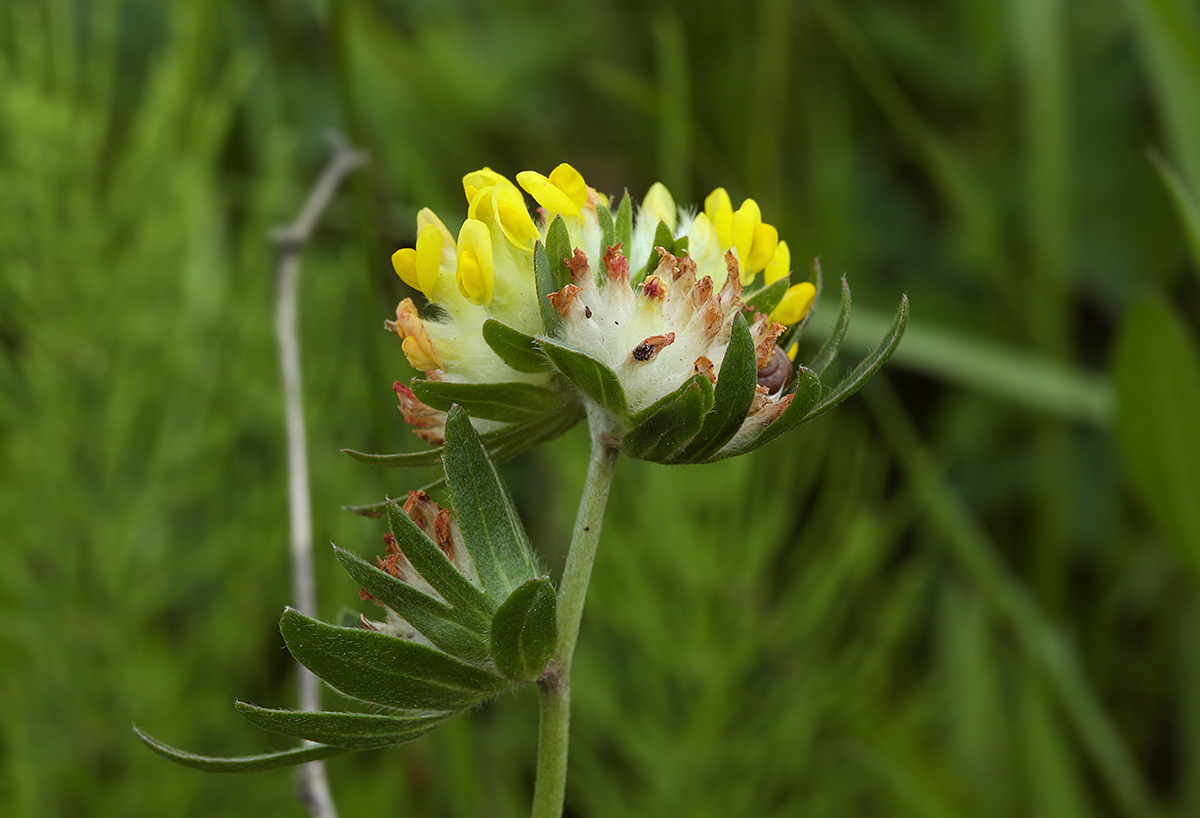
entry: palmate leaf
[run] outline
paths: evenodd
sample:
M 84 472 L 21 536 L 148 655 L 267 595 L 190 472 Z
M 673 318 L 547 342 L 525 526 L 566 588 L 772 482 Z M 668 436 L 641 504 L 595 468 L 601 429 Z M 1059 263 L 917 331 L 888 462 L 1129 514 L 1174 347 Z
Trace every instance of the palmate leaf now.
M 288 607 L 281 618 L 280 625 L 288 649 L 299 662 L 343 694 L 364 701 L 400 709 L 457 710 L 471 706 L 503 689 L 508 683 L 501 677 L 428 647 L 373 631 L 337 627 L 306 616 Z
M 456 711 L 420 711 L 404 714 L 387 715 L 340 712 L 319 712 L 267 709 L 243 702 L 237 702 L 234 707 L 251 723 L 263 729 L 290 737 L 347 749 L 372 749 L 406 742 L 426 734 L 457 713 Z
M 471 661 L 482 661 L 488 658 L 486 632 L 479 629 L 482 619 L 445 604 L 343 549 L 335 548 L 336 557 L 350 576 L 378 601 L 401 616 L 435 645 L 450 654 Z
M 471 424 L 467 413 L 456 407 L 447 415 L 446 428 L 445 466 L 447 483 L 452 494 L 456 519 L 484 591 L 498 607 L 515 588 L 537 575 L 532 549 L 512 502 L 493 461 Z
M 842 299 L 839 315 L 834 327 L 829 336 L 807 368 L 821 376 L 836 357 L 848 326 L 851 312 L 851 295 L 847 280 L 843 277 L 841 281 Z
M 183 766 L 208 772 L 255 772 L 277 769 L 329 758 L 346 752 L 347 748 L 323 745 L 307 746 L 276 752 L 236 757 L 216 757 L 200 755 L 179 749 L 157 740 L 134 725 L 133 729 L 137 737 L 156 753 Z M 384 743 L 376 746 L 388 746 Z
M 514 590 L 497 612 L 492 622 L 490 645 L 492 659 L 501 673 L 513 679 L 522 680 L 534 680 L 543 670 L 556 649 L 558 636 L 557 625 L 557 598 L 549 578 L 533 578 Z
M 464 622 L 482 632 L 495 607 L 486 595 L 467 580 L 440 549 L 404 512 L 398 503 L 390 501 L 385 505 L 390 529 L 399 548 L 426 581 L 452 606 L 464 617 L 470 617 Z

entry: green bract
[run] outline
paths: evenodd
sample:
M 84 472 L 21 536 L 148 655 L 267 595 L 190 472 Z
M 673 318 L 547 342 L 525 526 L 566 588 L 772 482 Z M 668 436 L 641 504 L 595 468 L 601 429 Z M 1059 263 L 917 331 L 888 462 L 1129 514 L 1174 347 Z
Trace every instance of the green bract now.
M 389 621 L 356 627 L 331 626 L 288 607 L 279 622 L 288 650 L 303 665 L 339 692 L 372 707 L 375 712 L 310 712 L 266 709 L 239 702 L 236 707 L 249 722 L 282 735 L 316 743 L 286 751 L 234 758 L 203 757 L 168 746 L 138 730 L 138 735 L 155 751 L 179 763 L 211 771 L 253 771 L 298 764 L 348 751 L 384 747 L 415 739 L 455 715 L 501 693 L 538 679 L 549 664 L 557 643 L 557 599 L 549 579 L 540 575 L 530 544 L 492 459 L 463 409 L 452 406 L 447 416 L 443 462 L 455 513 L 441 509 L 421 492 L 414 492 L 404 508 L 392 501 L 385 506 L 393 546 L 379 568 L 340 548 L 335 552 L 343 567 L 387 613 Z

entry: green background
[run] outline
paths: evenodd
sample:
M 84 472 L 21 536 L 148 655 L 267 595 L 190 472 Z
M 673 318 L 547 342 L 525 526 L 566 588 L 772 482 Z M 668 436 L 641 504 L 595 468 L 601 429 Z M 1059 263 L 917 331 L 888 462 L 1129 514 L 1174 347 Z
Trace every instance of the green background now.
M 430 475 L 374 471 L 337 452 L 415 450 L 389 387 L 413 375 L 382 323 L 405 293 L 387 258 L 413 239 L 415 210 L 428 204 L 453 224 L 465 211 L 459 177 L 485 164 L 507 174 L 572 162 L 597 189 L 640 195 L 659 178 L 685 203 L 719 186 L 757 199 L 801 266 L 818 254 L 829 279 L 848 273 L 858 305 L 843 359 L 852 363 L 881 333 L 901 291 L 912 298 L 911 330 L 882 378 L 840 410 L 752 455 L 706 468 L 620 464 L 578 652 L 569 808 L 571 816 L 1187 816 L 1200 814 L 1200 382 L 1195 346 L 1200 302 L 1200 7 L 1188 0 L 907 0 L 603 3 L 222 0 L 0 3 L 0 815 L 13 816 L 302 815 L 288 772 L 219 777 L 174 767 L 136 742 L 130 723 L 200 753 L 253 753 L 286 745 L 240 721 L 233 698 L 281 708 L 294 702 L 292 669 L 276 621 L 289 596 L 282 404 L 271 317 L 275 255 L 267 232 L 293 218 L 329 153 L 322 132 L 334 127 L 373 158 L 337 199 L 303 258 L 301 323 L 317 541 L 378 554 L 382 525 L 339 509 L 421 485 Z M 494 703 L 409 746 L 332 760 L 331 785 L 344 815 L 522 816 L 531 794 L 536 704 L 524 694 Z M 534 542 L 557 572 L 581 480 L 587 441 L 580 429 L 505 468 Z M 326 548 L 317 550 L 321 615 L 366 609 Z M 819 342 L 837 306 L 826 298 L 807 338 Z

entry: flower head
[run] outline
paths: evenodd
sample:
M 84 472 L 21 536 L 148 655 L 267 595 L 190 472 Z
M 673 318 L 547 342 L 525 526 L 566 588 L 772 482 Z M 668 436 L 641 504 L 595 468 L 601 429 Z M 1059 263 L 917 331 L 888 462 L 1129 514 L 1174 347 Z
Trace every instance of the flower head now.
M 903 302 L 891 334 L 849 380 L 827 394 L 818 377 L 836 351 L 850 306 L 843 282 L 843 316 L 831 341 L 808 368 L 794 361 L 796 340 L 818 294 L 819 270 L 814 263 L 814 280 L 793 280 L 790 249 L 751 198 L 736 207 L 723 187 L 709 194 L 698 212 L 679 207 L 663 184 L 652 185 L 636 212 L 627 194 L 616 209 L 572 167 L 562 163 L 547 176 L 530 170 L 517 174 L 517 184 L 486 167 L 463 177 L 468 210 L 457 237 L 428 209 L 419 213 L 416 246 L 399 250 L 392 258 L 397 274 L 437 309 L 422 318 L 411 298 L 403 300 L 387 327 L 401 337 L 406 358 L 426 377 L 396 388 L 404 416 L 419 435 L 437 445 L 443 436 L 445 412 L 455 403 L 464 407 L 501 458 L 567 429 L 589 409 L 607 412 L 628 455 L 664 462 L 702 462 L 748 451 L 844 399 L 890 354 L 902 329 L 907 307 Z M 522 190 L 537 203 L 536 216 L 530 213 Z

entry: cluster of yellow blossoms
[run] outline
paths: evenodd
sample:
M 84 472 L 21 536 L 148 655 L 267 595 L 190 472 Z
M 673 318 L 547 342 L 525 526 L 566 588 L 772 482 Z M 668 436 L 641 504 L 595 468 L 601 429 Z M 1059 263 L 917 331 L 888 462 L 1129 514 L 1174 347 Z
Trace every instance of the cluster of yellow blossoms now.
M 418 212 L 416 247 L 397 250 L 392 260 L 399 277 L 439 309 L 423 319 L 411 299 L 403 299 L 388 327 L 402 338 L 407 360 L 431 381 L 464 384 L 524 383 L 555 389 L 554 369 L 509 366 L 485 339 L 484 323 L 492 319 L 524 336 L 558 339 L 609 367 L 622 384 L 631 414 L 648 408 L 700 371 L 716 384 L 735 317 L 750 305 L 763 307 L 765 313 L 751 312 L 751 328 L 761 370 L 776 364 L 776 339 L 808 314 L 817 290 L 810 281 L 787 285 L 791 270 L 790 250 L 773 226 L 763 221 L 758 203 L 748 198 L 735 210 L 724 188 L 712 191 L 698 214 L 678 207 L 665 185 L 653 184 L 634 216 L 627 201 L 614 214 L 608 197 L 589 187 L 576 169 L 563 163 L 546 176 L 530 170 L 518 174 L 515 183 L 486 167 L 463 177 L 468 214 L 456 237 L 429 208 Z M 570 270 L 569 284 L 545 293 L 535 274 L 535 247 L 547 245 L 551 224 L 560 220 L 569 239 L 566 258 L 549 260 Z M 396 384 L 402 411 L 423 437 L 440 443 L 444 410 L 427 405 L 406 386 Z M 766 383 L 748 416 L 747 434 L 768 423 L 786 407 L 789 398 Z M 552 329 L 545 322 L 545 297 L 563 320 Z M 538 203 L 537 219 L 531 214 L 522 189 Z M 770 291 L 767 303 L 754 304 L 754 295 Z M 653 353 L 646 357 L 635 351 L 648 343 Z

